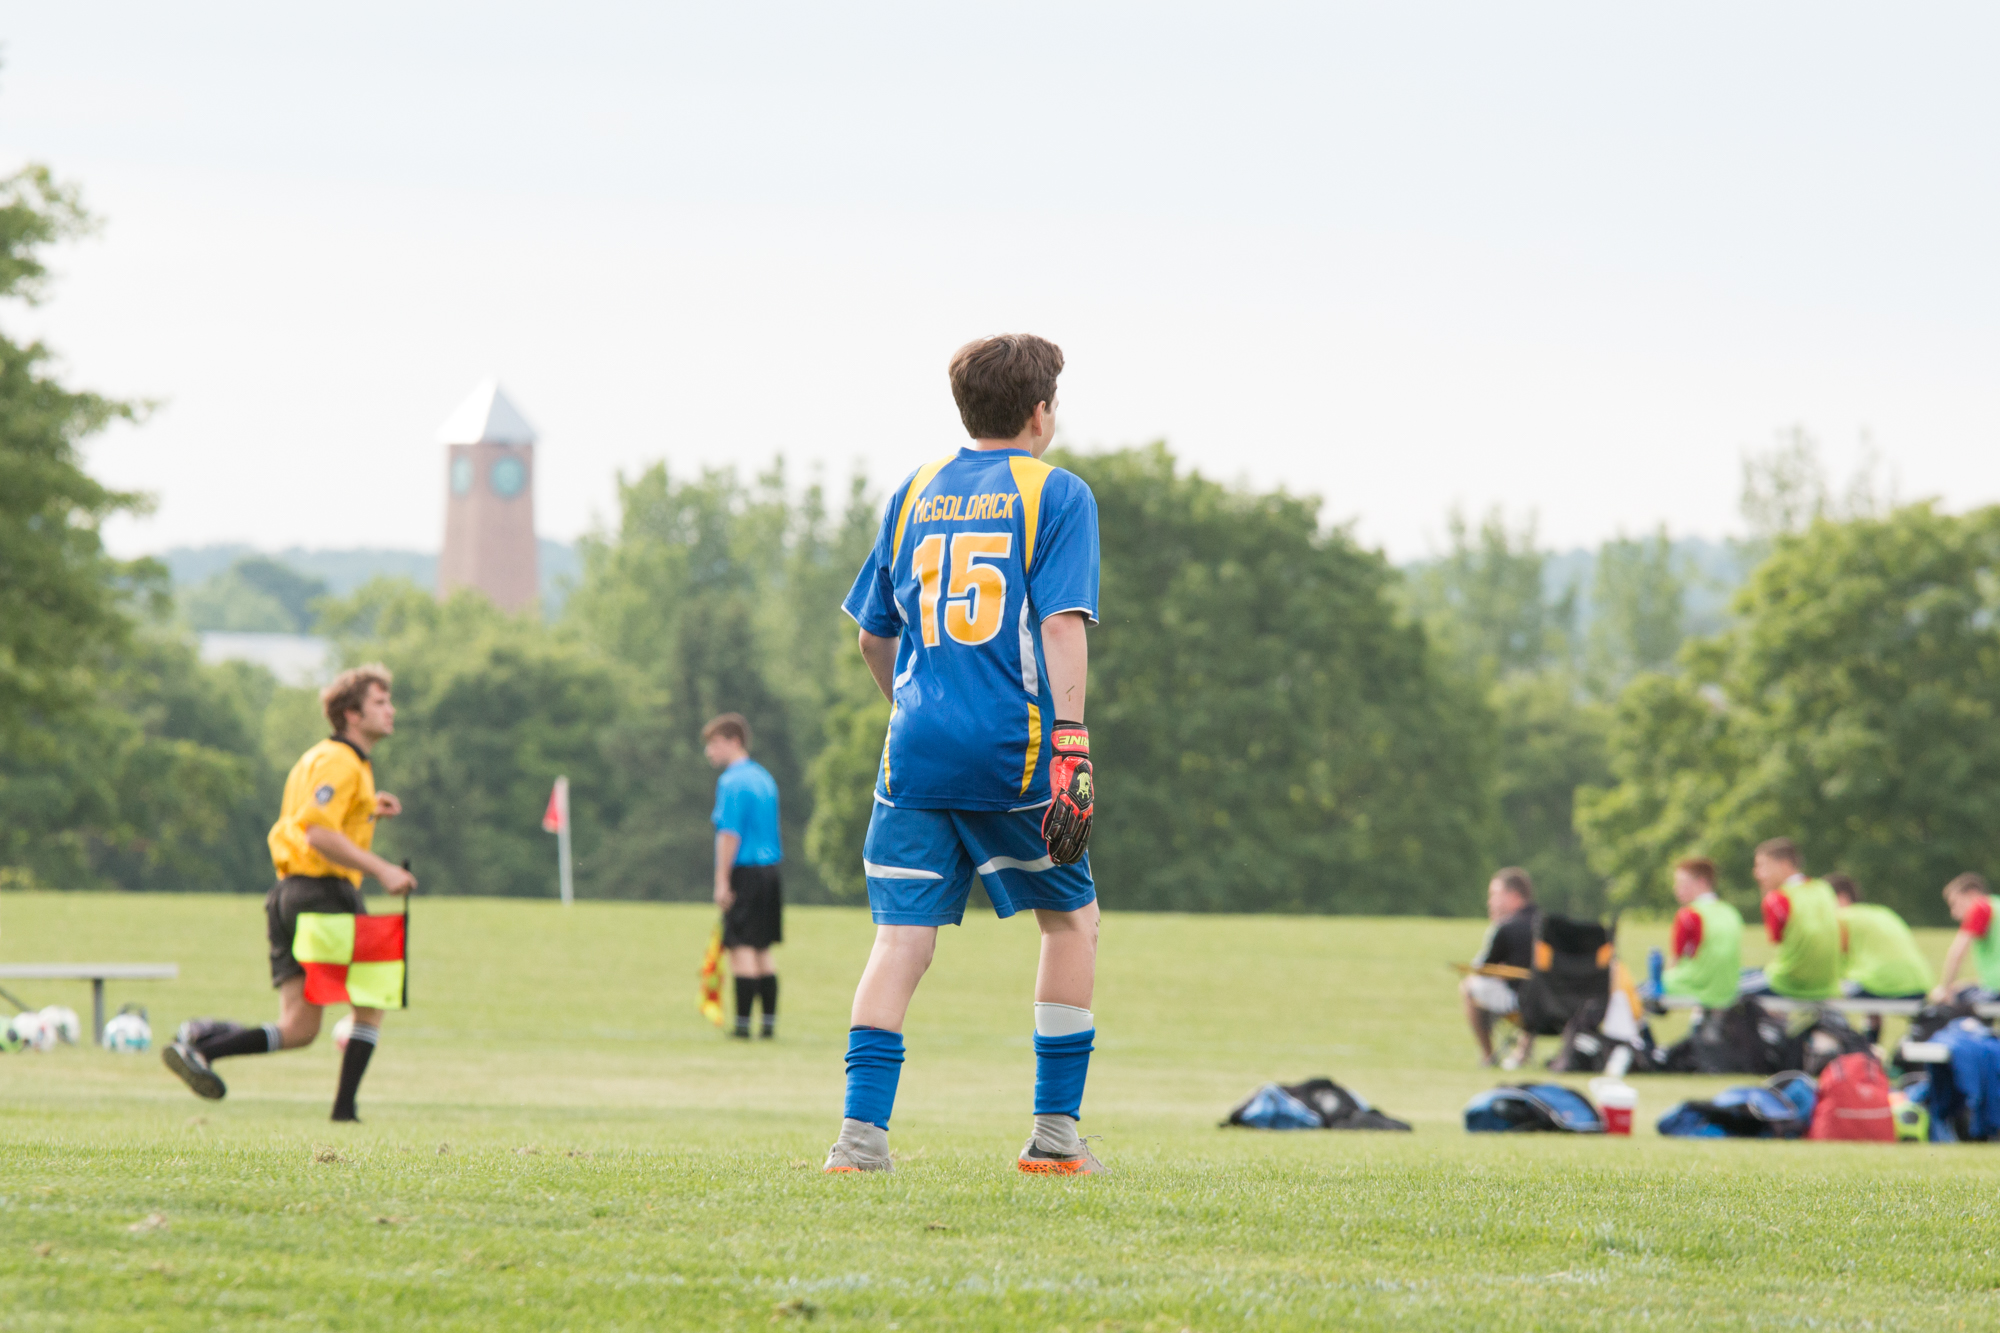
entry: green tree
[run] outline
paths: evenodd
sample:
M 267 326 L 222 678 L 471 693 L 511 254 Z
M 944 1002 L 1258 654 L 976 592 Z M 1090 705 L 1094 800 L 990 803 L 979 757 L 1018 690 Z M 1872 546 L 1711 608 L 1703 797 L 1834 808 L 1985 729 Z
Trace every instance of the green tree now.
M 1612 699 L 1635 674 L 1670 670 L 1685 635 L 1685 579 L 1676 566 L 1672 544 L 1663 526 L 1649 539 L 1618 538 L 1603 543 L 1597 552 L 1591 599 L 1592 612 L 1588 636 L 1586 676 L 1595 694 Z
M 1607 709 L 1580 697 L 1573 677 L 1563 671 L 1521 672 L 1493 684 L 1486 696 L 1498 719 L 1498 744 L 1494 777 L 1500 812 L 1500 834 L 1488 857 L 1494 866 L 1512 864 L 1529 870 L 1542 905 L 1570 915 L 1597 916 L 1607 904 L 1601 878 L 1590 869 L 1574 824 L 1574 795 L 1579 787 L 1607 783 L 1606 750 Z
M 265 557 L 247 557 L 236 561 L 231 567 L 181 592 L 178 599 L 185 619 L 194 629 L 302 633 L 311 630 L 315 620 L 314 603 L 329 593 L 325 581 L 305 575 L 276 560 Z
M 588 866 L 603 891 L 621 896 L 701 898 L 709 893 L 713 835 L 709 821 L 715 777 L 702 754 L 699 732 L 706 719 L 725 710 L 742 713 L 751 723 L 754 754 L 780 784 L 788 895 L 803 902 L 826 898 L 805 836 L 817 800 L 807 764 L 824 747 L 827 711 L 842 699 L 840 663 L 852 629 L 838 607 L 873 534 L 878 514 L 858 476 L 850 485 L 845 511 L 836 522 L 817 483 L 794 498 L 780 460 L 746 487 L 730 469 L 679 481 L 660 464 L 621 484 L 618 527 L 580 543 L 585 575 L 565 608 L 563 625 L 637 681 L 634 706 L 614 734 L 607 757 L 620 804 L 606 813 L 611 831 Z
M 1578 793 L 1578 825 L 1593 866 L 1606 876 L 1617 901 L 1664 903 L 1671 858 L 1696 850 L 1714 856 L 1741 887 L 1755 842 L 1780 834 L 1800 840 L 1812 868 L 1853 873 L 1875 897 L 1919 921 L 1943 922 L 1939 886 L 1962 869 L 1990 870 L 2000 856 L 2000 820 L 1991 795 L 2000 785 L 2000 508 L 1955 517 L 1915 504 L 1876 518 L 1813 521 L 1802 533 L 1775 536 L 1773 552 L 1736 597 L 1732 629 L 1684 648 L 1679 676 L 1639 675 L 1620 698 L 1610 737 L 1612 786 Z
M 19 728 L 37 728 L 67 711 L 83 708 L 97 691 L 96 666 L 129 635 L 128 611 L 135 589 L 156 591 L 161 570 L 150 562 L 122 566 L 105 555 L 99 533 L 101 522 L 115 513 L 141 510 L 144 497 L 103 487 L 84 470 L 77 445 L 116 418 L 134 419 L 137 405 L 66 388 L 49 373 L 53 353 L 39 341 L 24 343 L 0 334 L 0 744 Z M 93 225 L 73 188 L 57 184 L 46 167 L 30 166 L 0 181 L 0 298 L 36 305 L 46 292 L 46 249 L 57 241 L 89 232 Z
M 1518 671 L 1534 671 L 1565 663 L 1570 655 L 1576 609 L 1573 589 L 1552 600 L 1545 589 L 1546 553 L 1539 548 L 1532 518 L 1517 532 L 1510 530 L 1498 509 L 1489 513 L 1475 535 L 1456 509 L 1447 517 L 1451 548 L 1444 557 L 1417 565 L 1408 572 L 1405 593 L 1413 615 L 1421 621 L 1436 647 L 1469 679 L 1492 681 Z
M 580 893 L 600 892 L 585 869 L 604 841 L 606 807 L 616 808 L 622 796 L 607 780 L 624 698 L 632 692 L 623 674 L 570 635 L 553 634 L 533 616 L 509 616 L 477 593 L 463 592 L 442 603 L 407 581 L 376 580 L 345 599 L 325 605 L 324 621 L 349 663 L 381 659 L 394 671 L 397 730 L 375 757 L 377 782 L 404 798 L 405 814 L 381 826 L 376 849 L 388 858 L 411 857 L 428 892 L 543 897 L 555 893 L 555 848 L 540 823 L 555 776 L 569 774 Z
M 1395 576 L 1380 556 L 1359 550 L 1344 530 L 1322 530 L 1317 500 L 1236 490 L 1179 470 L 1164 445 L 1058 458 L 1093 487 L 1100 511 L 1103 623 L 1092 632 L 1090 720 L 1103 797 L 1093 841 L 1093 866 L 1106 902 L 1119 907 L 1229 911 L 1456 912 L 1474 908 L 1494 821 L 1490 719 L 1475 697 L 1438 676 L 1421 630 L 1402 621 L 1395 603 Z
M 239 664 L 204 667 L 188 642 L 164 628 L 150 627 L 130 636 L 115 660 L 91 672 L 88 701 L 16 729 L 12 743 L 0 751 L 0 866 L 13 867 L 14 877 L 55 887 L 262 892 L 272 875 L 263 839 L 277 808 L 281 773 L 264 758 L 259 733 L 263 711 L 276 684 L 267 671 Z

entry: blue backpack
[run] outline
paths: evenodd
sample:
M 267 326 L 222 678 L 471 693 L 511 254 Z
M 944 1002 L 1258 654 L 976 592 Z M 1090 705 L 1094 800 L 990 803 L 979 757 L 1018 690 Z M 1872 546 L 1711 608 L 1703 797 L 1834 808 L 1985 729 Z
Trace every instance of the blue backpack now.
M 1709 1100 L 1684 1102 L 1672 1107 L 1657 1123 L 1657 1133 L 1671 1137 L 1730 1137 L 1797 1138 L 1805 1135 L 1811 1124 L 1817 1100 L 1817 1089 L 1811 1077 L 1796 1071 L 1776 1075 L 1764 1085 L 1730 1087 Z
M 1467 1132 L 1544 1132 L 1603 1133 L 1603 1124 L 1593 1104 L 1572 1089 L 1556 1084 L 1506 1085 L 1476 1095 L 1464 1109 L 1464 1125 Z

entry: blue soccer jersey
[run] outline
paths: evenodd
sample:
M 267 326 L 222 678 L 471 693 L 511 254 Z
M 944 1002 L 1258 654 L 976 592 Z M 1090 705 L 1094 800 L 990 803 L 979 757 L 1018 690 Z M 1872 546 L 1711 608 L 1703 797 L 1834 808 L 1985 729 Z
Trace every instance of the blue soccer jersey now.
M 773 776 L 753 759 L 746 758 L 729 765 L 718 778 L 712 822 L 717 831 L 737 833 L 740 841 L 735 860 L 736 865 L 772 865 L 782 861 L 782 844 L 779 822 L 779 792 Z
M 919 469 L 892 496 L 876 544 L 843 605 L 864 630 L 881 638 L 898 637 L 890 727 L 877 782 L 877 800 L 894 807 L 996 811 L 1030 808 L 1049 801 L 1047 732 L 1056 720 L 1042 644 L 1042 620 L 1072 610 L 1097 619 L 1099 555 L 1095 500 L 1081 479 L 1019 450 L 963 450 Z

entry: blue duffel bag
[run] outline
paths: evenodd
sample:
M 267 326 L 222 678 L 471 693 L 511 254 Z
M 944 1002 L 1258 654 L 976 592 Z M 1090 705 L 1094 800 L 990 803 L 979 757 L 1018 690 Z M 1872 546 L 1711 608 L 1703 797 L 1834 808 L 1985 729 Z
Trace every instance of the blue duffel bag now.
M 1556 1084 L 1504 1085 L 1476 1095 L 1464 1109 L 1464 1125 L 1467 1132 L 1538 1132 L 1603 1133 L 1604 1126 L 1595 1108 L 1587 1099 L 1570 1088 Z

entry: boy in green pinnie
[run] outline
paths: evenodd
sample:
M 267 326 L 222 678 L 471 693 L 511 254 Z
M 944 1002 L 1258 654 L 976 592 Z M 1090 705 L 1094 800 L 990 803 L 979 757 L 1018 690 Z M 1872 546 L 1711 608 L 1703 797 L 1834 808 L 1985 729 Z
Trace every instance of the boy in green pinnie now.
M 1842 873 L 1826 876 L 1839 904 L 1843 991 L 1849 998 L 1922 999 L 1933 984 L 1931 969 L 1903 918 L 1885 905 L 1864 902 L 1857 882 Z M 1883 1017 L 1871 1014 L 1867 1030 L 1870 1042 L 1880 1042 Z

